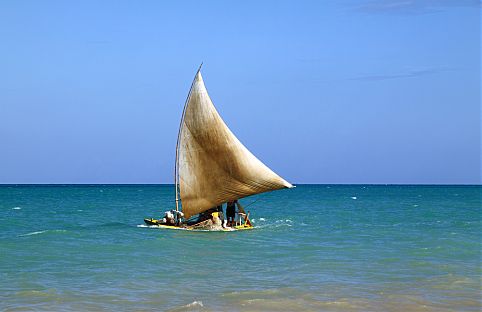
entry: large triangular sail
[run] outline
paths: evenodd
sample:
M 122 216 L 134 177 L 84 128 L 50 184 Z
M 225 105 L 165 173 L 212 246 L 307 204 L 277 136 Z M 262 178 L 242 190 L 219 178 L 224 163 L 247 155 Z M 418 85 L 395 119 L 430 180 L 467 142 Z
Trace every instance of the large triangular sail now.
M 206 89 L 199 69 L 192 84 L 185 106 L 180 126 L 176 156 L 176 193 L 178 185 L 182 206 L 182 210 L 186 218 L 205 211 L 222 203 L 251 195 L 293 186 L 275 173 L 254 156 L 236 137 L 226 125 L 215 108 Z

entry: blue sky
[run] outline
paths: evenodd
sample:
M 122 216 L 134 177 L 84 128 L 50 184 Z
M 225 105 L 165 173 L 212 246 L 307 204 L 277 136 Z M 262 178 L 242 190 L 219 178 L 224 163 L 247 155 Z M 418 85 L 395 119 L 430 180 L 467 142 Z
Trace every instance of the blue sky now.
M 76 1 L 1 1 L 0 7 L 0 183 L 172 183 L 176 137 L 183 105 L 196 68 L 203 62 L 203 76 L 214 103 L 230 128 L 251 151 L 275 171 L 293 183 L 481 183 L 480 36 L 480 1 L 347 0 L 343 1 Z

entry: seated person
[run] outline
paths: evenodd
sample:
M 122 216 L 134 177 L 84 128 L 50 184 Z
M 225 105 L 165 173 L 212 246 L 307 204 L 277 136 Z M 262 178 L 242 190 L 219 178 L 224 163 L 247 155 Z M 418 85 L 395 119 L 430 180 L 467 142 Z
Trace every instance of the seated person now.
M 162 219 L 164 223 L 164 224 L 169 225 L 175 225 L 175 221 L 174 214 L 170 211 L 166 211 L 165 214 L 164 218 Z

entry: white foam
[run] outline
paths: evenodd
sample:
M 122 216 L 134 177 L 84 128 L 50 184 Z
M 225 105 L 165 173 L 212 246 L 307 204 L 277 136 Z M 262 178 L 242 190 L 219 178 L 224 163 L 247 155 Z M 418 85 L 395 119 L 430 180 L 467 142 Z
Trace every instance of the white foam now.
M 208 229 L 196 229 L 180 227 L 170 227 L 169 230 L 179 230 L 183 231 L 202 232 L 218 232 L 235 231 L 239 231 L 236 229 L 232 228 L 228 228 Z M 140 224 L 136 226 L 139 228 L 149 228 L 165 230 L 166 228 L 161 226 L 155 225 L 144 225 Z
M 35 235 L 47 232 L 47 230 L 43 230 L 45 231 L 38 231 L 25 234 L 19 235 L 20 236 L 26 236 Z
M 283 219 L 279 219 L 281 220 L 276 220 L 275 223 L 280 224 L 278 223 L 286 224 L 293 223 L 293 221 L 289 219 L 285 219 L 285 220 Z
M 356 200 L 358 198 L 356 196 L 352 196 L 351 199 Z
M 158 229 L 162 228 L 163 230 L 163 228 L 157 225 L 150 225 L 140 224 L 136 226 L 139 228 L 153 228 Z
M 65 230 L 44 230 L 42 231 L 38 231 L 32 232 L 25 234 L 19 235 L 20 237 L 27 236 L 36 235 L 49 232 L 68 232 Z
M 284 223 L 280 223 L 282 224 L 278 224 L 270 225 L 271 228 L 271 226 L 276 228 L 279 227 L 285 226 L 292 227 L 292 225 L 290 224 Z
M 193 301 L 193 302 L 184 306 L 185 307 L 204 307 L 203 303 L 201 302 L 203 301 Z
M 15 210 L 20 210 L 23 208 L 19 207 L 15 207 L 11 209 Z
M 275 228 L 288 226 L 286 227 L 292 227 L 293 225 L 289 223 L 284 222 L 284 220 L 278 220 L 274 223 L 268 224 L 258 225 L 255 227 L 260 229 L 263 228 Z
M 263 218 L 259 218 L 259 221 L 265 221 L 267 219 Z
M 137 225 L 137 227 L 142 228 L 160 228 L 156 225 L 150 225 L 150 226 L 142 224 L 138 224 L 140 225 Z

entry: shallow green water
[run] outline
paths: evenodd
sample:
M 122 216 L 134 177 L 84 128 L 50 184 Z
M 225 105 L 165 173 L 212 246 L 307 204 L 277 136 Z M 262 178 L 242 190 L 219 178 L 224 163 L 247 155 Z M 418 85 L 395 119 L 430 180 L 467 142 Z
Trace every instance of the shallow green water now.
M 172 209 L 173 186 L 140 186 L 97 185 L 93 186 L 0 186 L 0 310 L 96 311 L 100 310 L 253 311 L 481 311 L 481 268 L 481 186 L 378 186 L 302 185 L 292 190 L 277 191 L 240 201 L 246 206 L 259 197 L 257 202 L 249 207 L 256 229 L 251 231 L 229 232 L 193 232 L 155 229 L 142 226 L 143 217 L 158 217 L 161 210 Z

